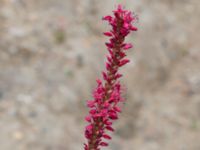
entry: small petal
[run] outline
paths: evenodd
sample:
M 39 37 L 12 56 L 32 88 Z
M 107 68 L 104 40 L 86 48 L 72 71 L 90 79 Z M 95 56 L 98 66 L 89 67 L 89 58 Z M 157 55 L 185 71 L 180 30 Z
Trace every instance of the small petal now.
M 125 50 L 132 48 L 134 46 L 132 44 L 128 43 L 129 44 L 125 44 L 123 47 L 124 51 Z
M 112 58 L 114 56 L 113 53 L 113 52 L 109 47 L 108 50 Z
M 89 150 L 88 147 L 88 145 L 84 143 L 84 150 Z
M 91 125 L 87 125 L 86 128 L 87 131 L 91 132 L 93 128 L 94 127 L 90 124 Z
M 110 105 L 111 104 L 106 101 L 103 105 L 105 108 L 108 108 Z
M 109 118 L 113 120 L 117 120 L 118 118 L 117 114 L 115 113 L 110 113 L 109 116 Z
M 101 86 L 102 82 L 100 79 L 96 79 L 96 83 L 97 82 L 99 86 L 100 84 Z
M 105 124 L 109 126 L 112 125 L 112 122 L 108 121 L 106 121 Z
M 113 48 L 113 44 L 111 43 L 105 43 L 105 45 L 109 48 Z
M 129 30 L 130 25 L 129 24 L 125 22 L 123 25 L 124 28 L 128 30 Z
M 105 134 L 102 136 L 106 139 L 112 139 L 109 135 Z
M 139 30 L 138 29 L 137 27 L 132 26 L 131 25 L 130 30 L 135 31 Z
M 115 106 L 114 109 L 115 111 L 120 112 L 121 112 L 121 109 L 117 106 Z
M 120 52 L 119 54 L 121 58 L 123 58 L 127 55 L 123 52 Z
M 107 74 L 103 71 L 102 73 L 104 80 L 108 80 Z
M 122 77 L 122 74 L 116 74 L 114 78 L 114 79 L 118 79 L 118 78 Z
M 111 66 L 109 63 L 106 63 L 106 69 L 109 70 L 110 70 Z
M 103 146 L 108 146 L 108 143 L 104 142 L 101 142 L 100 145 Z
M 115 130 L 110 126 L 106 126 L 106 129 L 113 132 Z
M 94 100 L 91 100 L 87 101 L 87 105 L 90 109 L 91 108 L 95 106 L 95 101 Z
M 112 62 L 112 58 L 109 56 L 107 56 L 107 60 L 110 62 Z
M 128 63 L 129 62 L 131 61 L 127 59 L 122 59 L 124 60 L 121 60 L 119 65 L 120 67 Z
M 91 115 L 90 117 L 89 115 L 85 117 L 85 119 L 87 122 L 91 122 Z
M 112 36 L 112 33 L 110 32 L 104 32 L 104 35 L 110 37 Z
M 92 115 L 96 114 L 97 111 L 94 109 L 92 109 L 88 112 Z
M 111 21 L 112 20 L 112 16 L 108 15 L 109 16 L 104 16 L 102 19 L 107 21 Z
M 100 110 L 102 111 L 100 112 L 102 117 L 106 117 L 107 115 L 108 110 L 106 109 L 102 109 L 104 110 Z

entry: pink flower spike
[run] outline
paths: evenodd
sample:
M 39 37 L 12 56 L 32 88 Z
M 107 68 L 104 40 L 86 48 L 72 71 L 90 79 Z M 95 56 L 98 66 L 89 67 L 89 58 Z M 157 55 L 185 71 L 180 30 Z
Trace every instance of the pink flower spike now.
M 118 70 L 130 61 L 126 58 L 126 50 L 132 48 L 132 43 L 125 43 L 126 36 L 132 32 L 138 29 L 132 25 L 137 20 L 133 13 L 127 10 L 123 9 L 122 5 L 118 5 L 117 9 L 113 11 L 113 15 L 108 15 L 102 18 L 103 20 L 108 21 L 109 25 L 111 26 L 111 30 L 107 32 L 104 32 L 105 37 L 106 36 L 110 38 L 106 44 L 107 49 L 109 53 L 108 53 L 105 65 L 105 69 L 102 73 L 102 80 L 97 79 L 97 86 L 94 90 L 93 95 L 93 100 L 87 101 L 87 106 L 89 109 L 89 114 L 84 118 L 88 123 L 85 129 L 85 135 L 87 142 L 84 146 L 84 150 L 100 150 L 102 146 L 108 146 L 108 142 L 103 142 L 104 139 L 110 140 L 112 138 L 106 133 L 109 131 L 113 132 L 114 130 L 112 126 L 114 121 L 118 119 L 119 114 L 121 111 L 120 107 L 120 103 L 124 101 L 122 94 L 121 84 L 120 84 L 119 80 L 122 75 Z
M 115 13 L 113 14 L 117 13 L 122 14 L 126 12 L 127 12 L 127 10 L 123 10 L 123 7 L 120 3 L 117 7 L 117 10 L 112 11 Z

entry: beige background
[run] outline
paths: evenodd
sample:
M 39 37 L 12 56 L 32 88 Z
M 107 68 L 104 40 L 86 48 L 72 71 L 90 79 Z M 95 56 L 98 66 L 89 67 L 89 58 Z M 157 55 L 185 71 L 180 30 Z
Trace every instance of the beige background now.
M 87 112 L 85 101 L 91 98 L 91 92 L 95 85 L 95 79 L 100 76 L 100 72 L 104 67 L 106 49 L 103 43 L 108 39 L 103 36 L 102 32 L 109 29 L 108 25 L 101 20 L 102 16 L 109 14 L 114 8 L 116 1 L 112 0 L 0 0 L 0 150 L 81 150 L 84 140 L 83 129 L 85 125 L 83 119 Z M 128 53 L 131 63 L 121 70 L 124 74 L 122 81 L 127 88 L 126 96 L 127 100 L 120 119 L 115 125 L 116 131 L 114 137 L 107 150 L 200 150 L 200 48 L 199 20 L 200 12 L 200 0 L 128 0 L 123 2 L 127 8 L 134 11 L 139 17 L 138 27 L 139 31 L 131 35 L 127 41 L 134 42 L 135 48 Z

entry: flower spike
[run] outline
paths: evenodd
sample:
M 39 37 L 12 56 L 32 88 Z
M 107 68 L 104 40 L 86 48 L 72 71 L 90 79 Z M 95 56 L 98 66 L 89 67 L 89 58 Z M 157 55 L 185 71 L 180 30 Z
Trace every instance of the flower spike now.
M 106 44 L 109 54 L 107 55 L 106 70 L 102 72 L 103 80 L 97 79 L 97 86 L 93 93 L 93 100 L 87 101 L 87 105 L 89 109 L 89 115 L 86 116 L 85 119 L 88 123 L 85 129 L 85 136 L 88 142 L 84 144 L 84 150 L 98 150 L 102 147 L 108 146 L 108 141 L 104 141 L 113 139 L 107 132 L 109 131 L 113 132 L 114 130 L 112 126 L 114 120 L 117 120 L 119 117 L 119 113 L 121 113 L 121 109 L 118 104 L 124 100 L 121 94 L 121 85 L 118 79 L 123 76 L 118 72 L 119 68 L 125 65 L 129 62 L 129 59 L 125 58 L 126 54 L 125 52 L 132 47 L 132 43 L 126 43 L 124 42 L 127 35 L 131 32 L 138 30 L 133 24 L 137 19 L 133 14 L 133 13 L 127 10 L 123 9 L 122 5 L 118 5 L 117 9 L 113 11 L 113 16 L 110 15 L 103 17 L 103 20 L 107 21 L 112 27 L 110 31 L 102 33 L 106 36 L 110 38 Z

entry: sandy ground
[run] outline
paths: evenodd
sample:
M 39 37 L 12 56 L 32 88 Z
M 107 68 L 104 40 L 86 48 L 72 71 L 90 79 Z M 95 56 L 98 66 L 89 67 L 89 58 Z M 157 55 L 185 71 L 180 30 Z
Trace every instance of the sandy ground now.
M 104 68 L 104 56 L 106 52 L 104 43 L 107 39 L 101 33 L 109 28 L 106 23 L 102 22 L 102 16 L 109 14 L 116 4 L 116 0 L 17 0 L 0 0 L 0 150 L 83 150 L 84 135 L 83 135 L 85 123 L 83 119 L 87 112 L 85 101 L 91 98 L 91 92 L 95 85 L 95 80 Z M 199 26 L 200 28 L 200 0 L 126 0 L 122 2 L 128 9 L 133 10 L 139 17 L 138 27 L 139 31 L 131 36 L 128 41 L 133 42 L 136 47 L 128 53 L 131 63 L 121 70 L 124 74 L 122 81 L 127 88 L 125 105 L 120 119 L 115 125 L 116 131 L 113 136 L 114 137 L 107 150 L 200 150 L 200 41 Z

